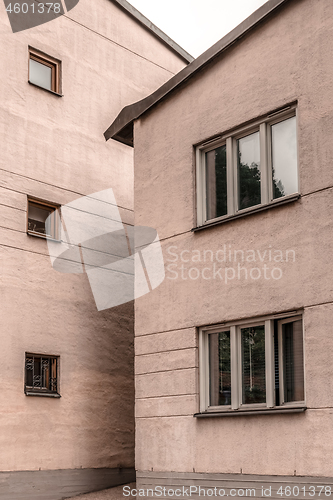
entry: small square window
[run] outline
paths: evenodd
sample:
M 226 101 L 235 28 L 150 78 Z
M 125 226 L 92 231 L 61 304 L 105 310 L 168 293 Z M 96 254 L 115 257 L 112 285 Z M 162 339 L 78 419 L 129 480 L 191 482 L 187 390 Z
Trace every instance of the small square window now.
M 57 60 L 39 52 L 33 49 L 29 49 L 29 82 L 35 85 L 45 89 L 59 94 L 60 90 L 60 61 Z
M 26 353 L 25 358 L 25 395 L 42 395 L 47 396 L 47 395 L 59 397 L 59 356 L 54 356 L 39 354 L 34 354 Z
M 49 237 L 53 239 L 58 239 L 58 228 L 59 224 L 58 221 L 59 217 L 58 210 L 59 207 L 47 203 L 28 199 L 28 207 L 27 230 L 28 234 L 44 237 Z
M 201 226 L 212 221 L 229 218 L 238 214 L 250 212 L 264 206 L 269 206 L 277 202 L 278 198 L 294 198 L 299 192 L 297 157 L 297 136 L 296 105 L 291 105 L 281 111 L 275 112 L 232 131 L 223 134 L 218 138 L 196 147 L 197 209 L 197 225 Z
M 290 316 L 286 315 L 282 319 L 266 318 L 256 322 L 249 320 L 221 326 L 200 328 L 200 412 L 228 412 L 270 409 L 289 409 L 293 407 L 305 407 L 304 381 L 303 336 L 302 315 L 296 315 Z

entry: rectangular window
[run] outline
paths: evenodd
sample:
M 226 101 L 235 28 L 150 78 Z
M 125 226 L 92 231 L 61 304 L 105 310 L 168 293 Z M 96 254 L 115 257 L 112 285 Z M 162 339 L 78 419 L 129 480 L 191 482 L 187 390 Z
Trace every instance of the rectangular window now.
M 266 401 L 265 368 L 265 325 L 257 325 L 259 326 L 248 327 L 240 329 L 241 352 L 241 363 L 242 375 L 241 379 L 242 389 L 242 404 L 265 403 Z
M 29 82 L 44 89 L 54 92 L 59 94 L 60 90 L 60 61 L 57 60 L 40 52 L 30 48 L 29 51 Z
M 304 385 L 303 346 L 303 335 L 302 318 L 300 314 L 290 316 L 286 314 L 279 318 L 269 317 L 258 322 L 250 321 L 243 321 L 221 326 L 201 328 L 199 333 L 200 343 L 200 412 L 210 411 L 257 410 L 268 408 L 287 408 L 305 406 Z
M 296 116 L 279 122 L 271 126 L 272 148 L 272 169 L 273 191 L 273 197 L 274 199 L 292 194 L 298 191 L 297 158 L 296 125 Z
M 25 358 L 25 395 L 54 395 L 59 396 L 58 391 L 59 387 L 58 379 L 59 359 L 57 356 L 41 355 L 26 353 Z
M 237 140 L 237 161 L 238 195 L 238 205 L 240 210 L 261 204 L 261 190 L 260 167 L 260 149 L 259 132 L 241 138 Z
M 33 235 L 45 237 L 49 237 L 53 239 L 58 239 L 59 215 L 59 207 L 43 202 L 35 200 L 28 199 L 28 207 L 27 228 L 27 232 Z
M 224 145 L 216 149 L 208 152 L 205 154 L 206 158 L 206 173 L 207 213 L 209 218 L 214 218 L 223 216 L 227 214 L 227 181 L 226 158 L 226 146 Z
M 281 111 L 269 115 L 252 123 L 199 146 L 197 150 L 197 217 L 199 226 L 211 221 L 230 217 L 243 211 L 250 211 L 257 207 L 269 205 L 279 198 L 297 194 L 299 190 L 298 183 L 297 152 L 296 123 L 296 105 L 288 107 Z
M 209 381 L 210 389 L 210 400 L 212 406 L 230 405 L 231 399 L 231 380 L 230 347 L 230 332 L 226 331 L 209 335 L 209 363 L 210 377 Z
M 302 333 L 302 323 L 301 319 L 293 320 L 288 319 L 279 323 L 279 350 L 280 356 L 279 365 L 281 366 L 280 375 L 280 401 L 283 403 L 288 403 L 299 400 L 304 400 L 304 384 L 303 361 L 303 353 L 302 344 L 303 340 Z

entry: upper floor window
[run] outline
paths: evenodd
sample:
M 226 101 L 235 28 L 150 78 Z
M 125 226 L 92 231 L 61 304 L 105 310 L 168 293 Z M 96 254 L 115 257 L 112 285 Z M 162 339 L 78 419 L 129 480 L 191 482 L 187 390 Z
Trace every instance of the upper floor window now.
M 304 384 L 303 337 L 302 314 L 286 314 L 275 317 L 268 317 L 257 320 L 248 320 L 210 327 L 200 329 L 200 412 L 233 411 L 279 409 L 290 409 L 305 406 Z
M 29 82 L 35 85 L 45 89 L 59 94 L 60 90 L 60 61 L 57 60 L 38 51 L 34 49 L 30 48 L 29 51 Z
M 236 214 L 252 210 L 257 207 L 268 205 L 282 197 L 297 194 L 299 189 L 297 160 L 296 113 L 296 106 L 291 106 L 279 112 L 273 113 L 263 118 L 197 147 L 197 217 L 199 226 L 217 219 L 227 218 Z

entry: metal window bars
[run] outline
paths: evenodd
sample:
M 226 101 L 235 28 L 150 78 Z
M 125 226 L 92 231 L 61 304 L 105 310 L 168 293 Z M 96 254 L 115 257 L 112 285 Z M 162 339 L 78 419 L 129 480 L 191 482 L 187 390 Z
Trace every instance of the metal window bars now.
M 25 362 L 25 391 L 34 392 L 38 392 L 57 393 L 58 387 L 58 378 L 57 374 L 58 364 L 58 358 L 53 356 L 35 355 L 27 354 Z

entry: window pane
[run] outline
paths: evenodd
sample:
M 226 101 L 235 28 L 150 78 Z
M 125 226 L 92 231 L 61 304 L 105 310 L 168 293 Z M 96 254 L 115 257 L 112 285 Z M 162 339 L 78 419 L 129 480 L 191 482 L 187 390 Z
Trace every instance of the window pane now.
M 51 360 L 51 372 L 50 385 L 50 389 L 55 392 L 57 391 L 57 360 L 56 358 Z
M 52 68 L 35 60 L 30 58 L 29 79 L 32 83 L 49 90 L 52 90 Z
M 41 376 L 41 359 L 36 357 L 34 357 L 34 367 L 33 386 L 35 388 L 41 388 L 42 383 Z
M 28 230 L 31 231 L 37 232 L 42 234 L 46 234 L 51 236 L 51 218 L 47 220 L 47 219 L 51 212 L 50 210 L 38 207 L 32 204 L 29 204 L 28 211 Z
M 282 325 L 283 355 L 284 392 L 284 402 L 303 401 L 304 399 L 304 381 L 303 358 L 303 345 L 302 324 L 302 320 L 293 322 Z
M 242 400 L 243 404 L 260 403 L 266 403 L 265 370 L 265 329 L 263 325 L 253 327 L 241 329 L 242 370 Z
M 207 210 L 207 219 L 211 219 L 222 216 L 227 214 L 227 178 L 226 155 L 226 146 L 224 145 L 205 154 L 206 158 L 206 188 Z
M 41 366 L 42 372 L 42 387 L 48 389 L 50 389 L 50 383 L 49 385 L 50 377 L 49 361 L 51 360 L 42 358 Z
M 273 185 L 273 197 L 274 199 L 298 192 L 297 154 L 296 129 L 296 117 L 291 118 L 276 124 L 271 127 L 272 133 L 272 163 Z
M 260 173 L 260 147 L 259 132 L 255 133 L 237 140 L 237 150 L 238 172 L 239 210 L 260 204 L 261 202 Z
M 231 405 L 231 377 L 230 354 L 230 332 L 229 331 L 209 335 L 209 354 L 210 376 L 210 406 Z
M 26 386 L 32 387 L 33 385 L 33 377 L 34 365 L 34 361 L 32 357 L 27 357 L 26 360 Z

